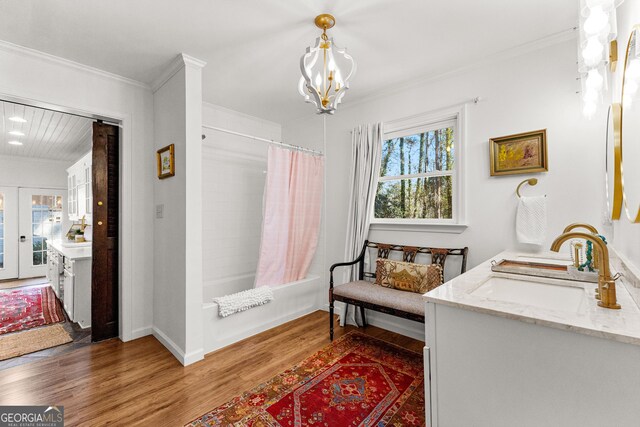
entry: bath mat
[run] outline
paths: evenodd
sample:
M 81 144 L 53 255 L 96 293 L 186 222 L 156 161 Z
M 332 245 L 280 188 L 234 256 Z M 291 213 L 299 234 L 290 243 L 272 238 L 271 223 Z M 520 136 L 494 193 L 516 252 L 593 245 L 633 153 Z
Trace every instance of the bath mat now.
M 186 425 L 190 427 L 201 426 L 325 426 L 329 427 L 360 426 L 425 426 L 424 401 L 424 369 L 421 355 L 394 345 L 353 331 L 300 363 L 257 387 L 233 399 Z
M 213 298 L 213 302 L 219 304 L 219 317 L 226 317 L 232 314 L 247 310 L 253 307 L 263 305 L 273 300 L 274 298 L 273 290 L 267 286 L 265 286 L 243 291 L 226 296 Z
M 64 321 L 65 317 L 61 306 L 55 295 L 50 285 L 45 286 L 36 286 L 5 290 L 0 290 L 0 334 L 9 333 Z
M 44 327 L 6 335 L 0 337 L 0 360 L 4 360 L 15 357 L 65 344 L 74 341 L 61 324 Z

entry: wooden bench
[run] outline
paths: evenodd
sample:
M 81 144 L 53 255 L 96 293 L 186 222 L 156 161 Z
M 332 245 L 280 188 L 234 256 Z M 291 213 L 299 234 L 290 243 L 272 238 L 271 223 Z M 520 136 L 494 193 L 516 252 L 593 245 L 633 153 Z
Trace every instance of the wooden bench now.
M 425 322 L 424 303 L 421 294 L 388 288 L 374 284 L 375 278 L 376 260 L 379 258 L 427 264 L 437 263 L 442 267 L 445 277 L 445 281 L 458 274 L 458 266 L 453 266 L 454 271 L 445 269 L 445 264 L 449 256 L 458 256 L 459 274 L 465 273 L 468 251 L 467 247 L 460 249 L 419 247 L 385 244 L 366 241 L 358 258 L 352 261 L 334 264 L 330 268 L 330 286 L 329 290 L 330 314 L 330 339 L 333 340 L 334 330 L 334 302 L 338 301 L 360 307 L 363 326 L 366 326 L 365 309 L 381 312 L 423 323 Z M 334 271 L 336 267 L 351 266 L 358 264 L 358 276 L 359 280 L 350 282 L 334 287 Z M 365 270 L 367 254 L 369 267 Z

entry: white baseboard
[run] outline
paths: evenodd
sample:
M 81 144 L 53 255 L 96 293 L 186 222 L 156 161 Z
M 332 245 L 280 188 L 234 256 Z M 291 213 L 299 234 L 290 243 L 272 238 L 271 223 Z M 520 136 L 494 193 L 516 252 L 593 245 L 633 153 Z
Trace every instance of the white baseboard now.
M 368 324 L 415 339 L 422 341 L 425 341 L 425 326 L 421 323 L 374 311 L 367 309 L 365 315 Z M 329 304 L 323 304 L 321 310 L 329 312 Z M 353 324 L 350 321 L 349 324 Z
M 153 333 L 153 327 L 151 326 L 147 326 L 145 327 L 139 328 L 132 331 L 130 340 L 134 340 L 145 336 L 152 335 Z
M 425 342 L 425 325 L 421 323 L 373 311 L 367 310 L 366 313 L 366 319 L 368 324 L 374 326 L 387 330 L 421 341 Z
M 170 339 L 166 334 L 156 327 L 154 325 L 153 330 L 153 336 L 165 346 L 174 356 L 177 359 L 184 365 L 183 361 L 185 356 L 183 350 Z
M 151 329 L 153 329 L 153 336 L 161 342 L 183 366 L 186 366 L 201 360 L 204 358 L 204 352 L 202 348 L 198 349 L 187 354 L 176 344 L 163 332 L 155 326 Z
M 202 360 L 204 359 L 204 348 L 200 348 L 196 350 L 186 354 L 185 353 L 184 360 L 180 362 L 185 366 L 187 366 Z

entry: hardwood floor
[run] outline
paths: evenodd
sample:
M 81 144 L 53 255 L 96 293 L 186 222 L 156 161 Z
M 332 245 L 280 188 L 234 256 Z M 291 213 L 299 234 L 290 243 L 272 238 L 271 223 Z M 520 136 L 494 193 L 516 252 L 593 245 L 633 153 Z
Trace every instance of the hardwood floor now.
M 184 368 L 154 337 L 146 337 L 127 343 L 115 339 L 96 344 L 38 362 L 13 368 L 0 372 L 0 405 L 49 404 L 65 405 L 65 426 L 133 425 L 156 426 L 181 426 L 241 393 L 258 385 L 329 344 L 328 335 L 328 313 L 319 311 L 230 346 L 205 357 L 205 360 Z M 359 331 L 421 353 L 424 343 L 371 326 Z M 355 327 L 338 328 L 336 338 L 343 335 Z

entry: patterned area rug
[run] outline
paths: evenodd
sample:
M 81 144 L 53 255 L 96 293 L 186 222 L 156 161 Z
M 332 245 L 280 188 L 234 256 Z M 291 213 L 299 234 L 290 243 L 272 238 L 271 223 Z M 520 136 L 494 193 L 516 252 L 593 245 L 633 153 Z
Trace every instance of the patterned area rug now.
M 254 389 L 235 398 L 186 425 L 189 426 L 247 426 L 256 427 L 295 426 L 324 426 L 328 427 L 367 426 L 423 426 L 425 422 L 424 409 L 423 364 L 421 355 L 356 332 L 351 332 L 302 362 Z
M 0 290 L 0 335 L 8 333 L 32 328 L 44 325 L 56 323 L 64 321 L 65 317 L 61 306 L 57 299 L 51 286 L 48 285 L 44 286 L 36 286 L 5 290 Z

